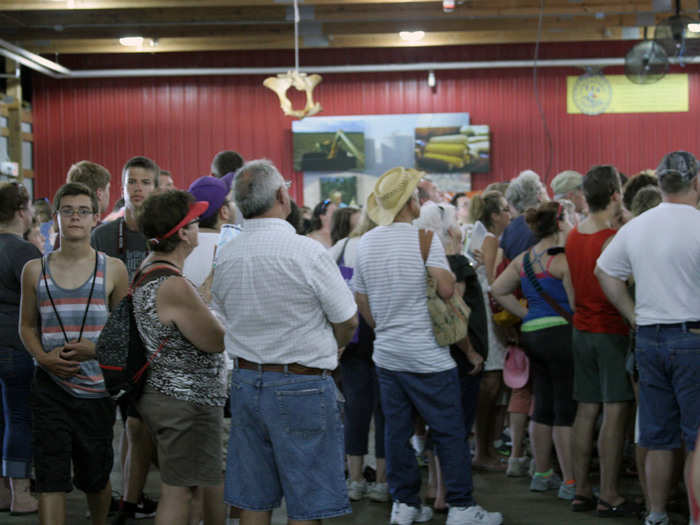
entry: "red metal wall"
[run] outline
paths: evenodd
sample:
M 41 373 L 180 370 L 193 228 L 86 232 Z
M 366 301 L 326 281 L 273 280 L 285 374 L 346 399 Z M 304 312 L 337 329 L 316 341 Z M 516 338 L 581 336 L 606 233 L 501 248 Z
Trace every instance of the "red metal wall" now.
M 33 97 L 35 148 L 36 196 L 51 195 L 64 180 L 67 169 L 74 162 L 86 158 L 105 165 L 113 174 L 112 201 L 118 197 L 120 167 L 130 156 L 142 154 L 153 158 L 160 166 L 173 172 L 177 187 L 185 187 L 197 177 L 208 173 L 213 154 L 222 149 L 235 149 L 247 159 L 266 157 L 274 161 L 285 175 L 292 176 L 292 154 L 291 119 L 282 115 L 276 96 L 261 85 L 263 76 L 189 77 L 82 80 L 55 80 L 36 74 Z M 313 94 L 324 107 L 323 115 L 339 115 L 456 112 L 470 112 L 472 124 L 490 124 L 492 137 L 492 173 L 473 176 L 473 189 L 480 189 L 493 181 L 510 179 L 523 169 L 533 169 L 549 178 L 567 167 L 584 172 L 593 164 L 614 163 L 626 174 L 656 165 L 663 154 L 674 149 L 686 149 L 697 153 L 700 136 L 696 122 L 700 80 L 699 67 L 690 68 L 690 113 L 586 116 L 566 114 L 566 75 L 581 74 L 579 69 L 540 69 L 540 95 L 553 142 L 551 170 L 547 172 L 548 156 L 543 128 L 533 94 L 531 69 L 437 71 L 437 90 L 428 88 L 425 72 L 326 75 Z M 380 63 L 532 58 L 532 45 L 514 46 L 466 46 L 442 48 L 358 50 L 313 50 L 302 53 L 302 64 Z M 62 62 L 72 68 L 91 69 L 111 67 L 282 66 L 292 63 L 291 52 L 279 52 L 65 57 Z M 541 58 L 623 56 L 633 43 L 624 42 L 609 44 L 568 44 L 543 46 Z M 301 202 L 300 174 L 295 174 L 294 196 Z M 620 69 L 608 68 L 606 74 L 620 73 Z

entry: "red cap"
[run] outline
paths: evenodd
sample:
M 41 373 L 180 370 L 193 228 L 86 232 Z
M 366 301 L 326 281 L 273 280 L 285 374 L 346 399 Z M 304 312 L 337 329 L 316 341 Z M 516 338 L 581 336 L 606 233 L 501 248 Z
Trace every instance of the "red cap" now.
M 209 206 L 209 202 L 205 201 L 197 201 L 191 205 L 187 214 L 170 230 L 165 234 L 159 237 L 150 239 L 150 241 L 156 244 L 174 235 L 178 230 L 203 214 Z

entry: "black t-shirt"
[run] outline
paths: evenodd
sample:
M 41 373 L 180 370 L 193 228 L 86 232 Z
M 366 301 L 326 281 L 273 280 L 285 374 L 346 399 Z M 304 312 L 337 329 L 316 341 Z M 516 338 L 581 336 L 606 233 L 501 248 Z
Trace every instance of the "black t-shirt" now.
M 3 233 L 0 237 L 0 335 L 3 339 L 3 344 L 9 344 L 13 346 L 21 345 L 18 333 L 19 312 L 21 292 L 21 274 L 24 266 L 29 260 L 41 257 L 41 252 L 32 244 L 13 234 Z
M 464 255 L 447 255 L 451 270 L 455 274 L 457 282 L 465 283 L 465 290 L 463 296 L 464 301 L 471 308 L 468 330 L 469 339 L 474 349 L 486 360 L 488 353 L 488 331 L 486 309 L 484 301 L 483 292 L 476 272 Z M 450 349 L 452 357 L 457 362 L 460 375 L 466 374 L 472 367 L 461 350 L 453 344 Z
M 138 231 L 133 231 L 128 228 L 124 219 L 120 218 L 117 220 L 105 223 L 96 228 L 92 233 L 91 242 L 92 246 L 97 250 L 105 253 L 110 256 L 118 258 L 123 261 L 127 268 L 130 280 L 148 254 L 147 243 L 144 234 Z M 123 232 L 123 246 L 120 250 L 120 231 Z

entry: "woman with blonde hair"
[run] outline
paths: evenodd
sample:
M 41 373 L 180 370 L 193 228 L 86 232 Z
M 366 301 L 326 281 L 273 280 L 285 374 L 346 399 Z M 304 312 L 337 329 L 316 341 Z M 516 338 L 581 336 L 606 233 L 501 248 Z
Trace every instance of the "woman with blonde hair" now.
M 500 434 L 501 428 L 496 428 L 499 418 L 493 418 L 497 408 L 498 398 L 503 385 L 502 374 L 505 356 L 505 346 L 496 333 L 491 310 L 487 307 L 488 346 L 489 350 L 480 387 L 476 415 L 476 451 L 473 462 L 475 469 L 492 470 L 500 471 L 505 469 L 492 443 Z M 470 207 L 471 218 L 474 222 L 478 221 L 488 230 L 480 247 L 476 247 L 481 253 L 481 263 L 476 270 L 484 296 L 485 301 L 489 302 L 487 291 L 490 285 L 494 281 L 496 270 L 500 257 L 498 239 L 510 222 L 510 211 L 505 198 L 499 191 L 489 191 L 479 195 L 475 195 L 472 199 Z

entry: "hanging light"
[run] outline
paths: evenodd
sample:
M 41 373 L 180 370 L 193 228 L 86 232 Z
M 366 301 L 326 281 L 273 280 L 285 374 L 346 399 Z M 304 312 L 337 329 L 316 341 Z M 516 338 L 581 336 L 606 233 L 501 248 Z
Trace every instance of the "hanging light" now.
M 416 31 L 403 31 L 399 32 L 399 35 L 402 40 L 409 42 L 417 42 L 422 40 L 425 36 L 425 32 L 421 30 Z
M 132 36 L 128 37 L 123 37 L 119 39 L 120 44 L 124 46 L 131 47 L 138 47 L 143 45 L 144 38 L 140 36 Z

